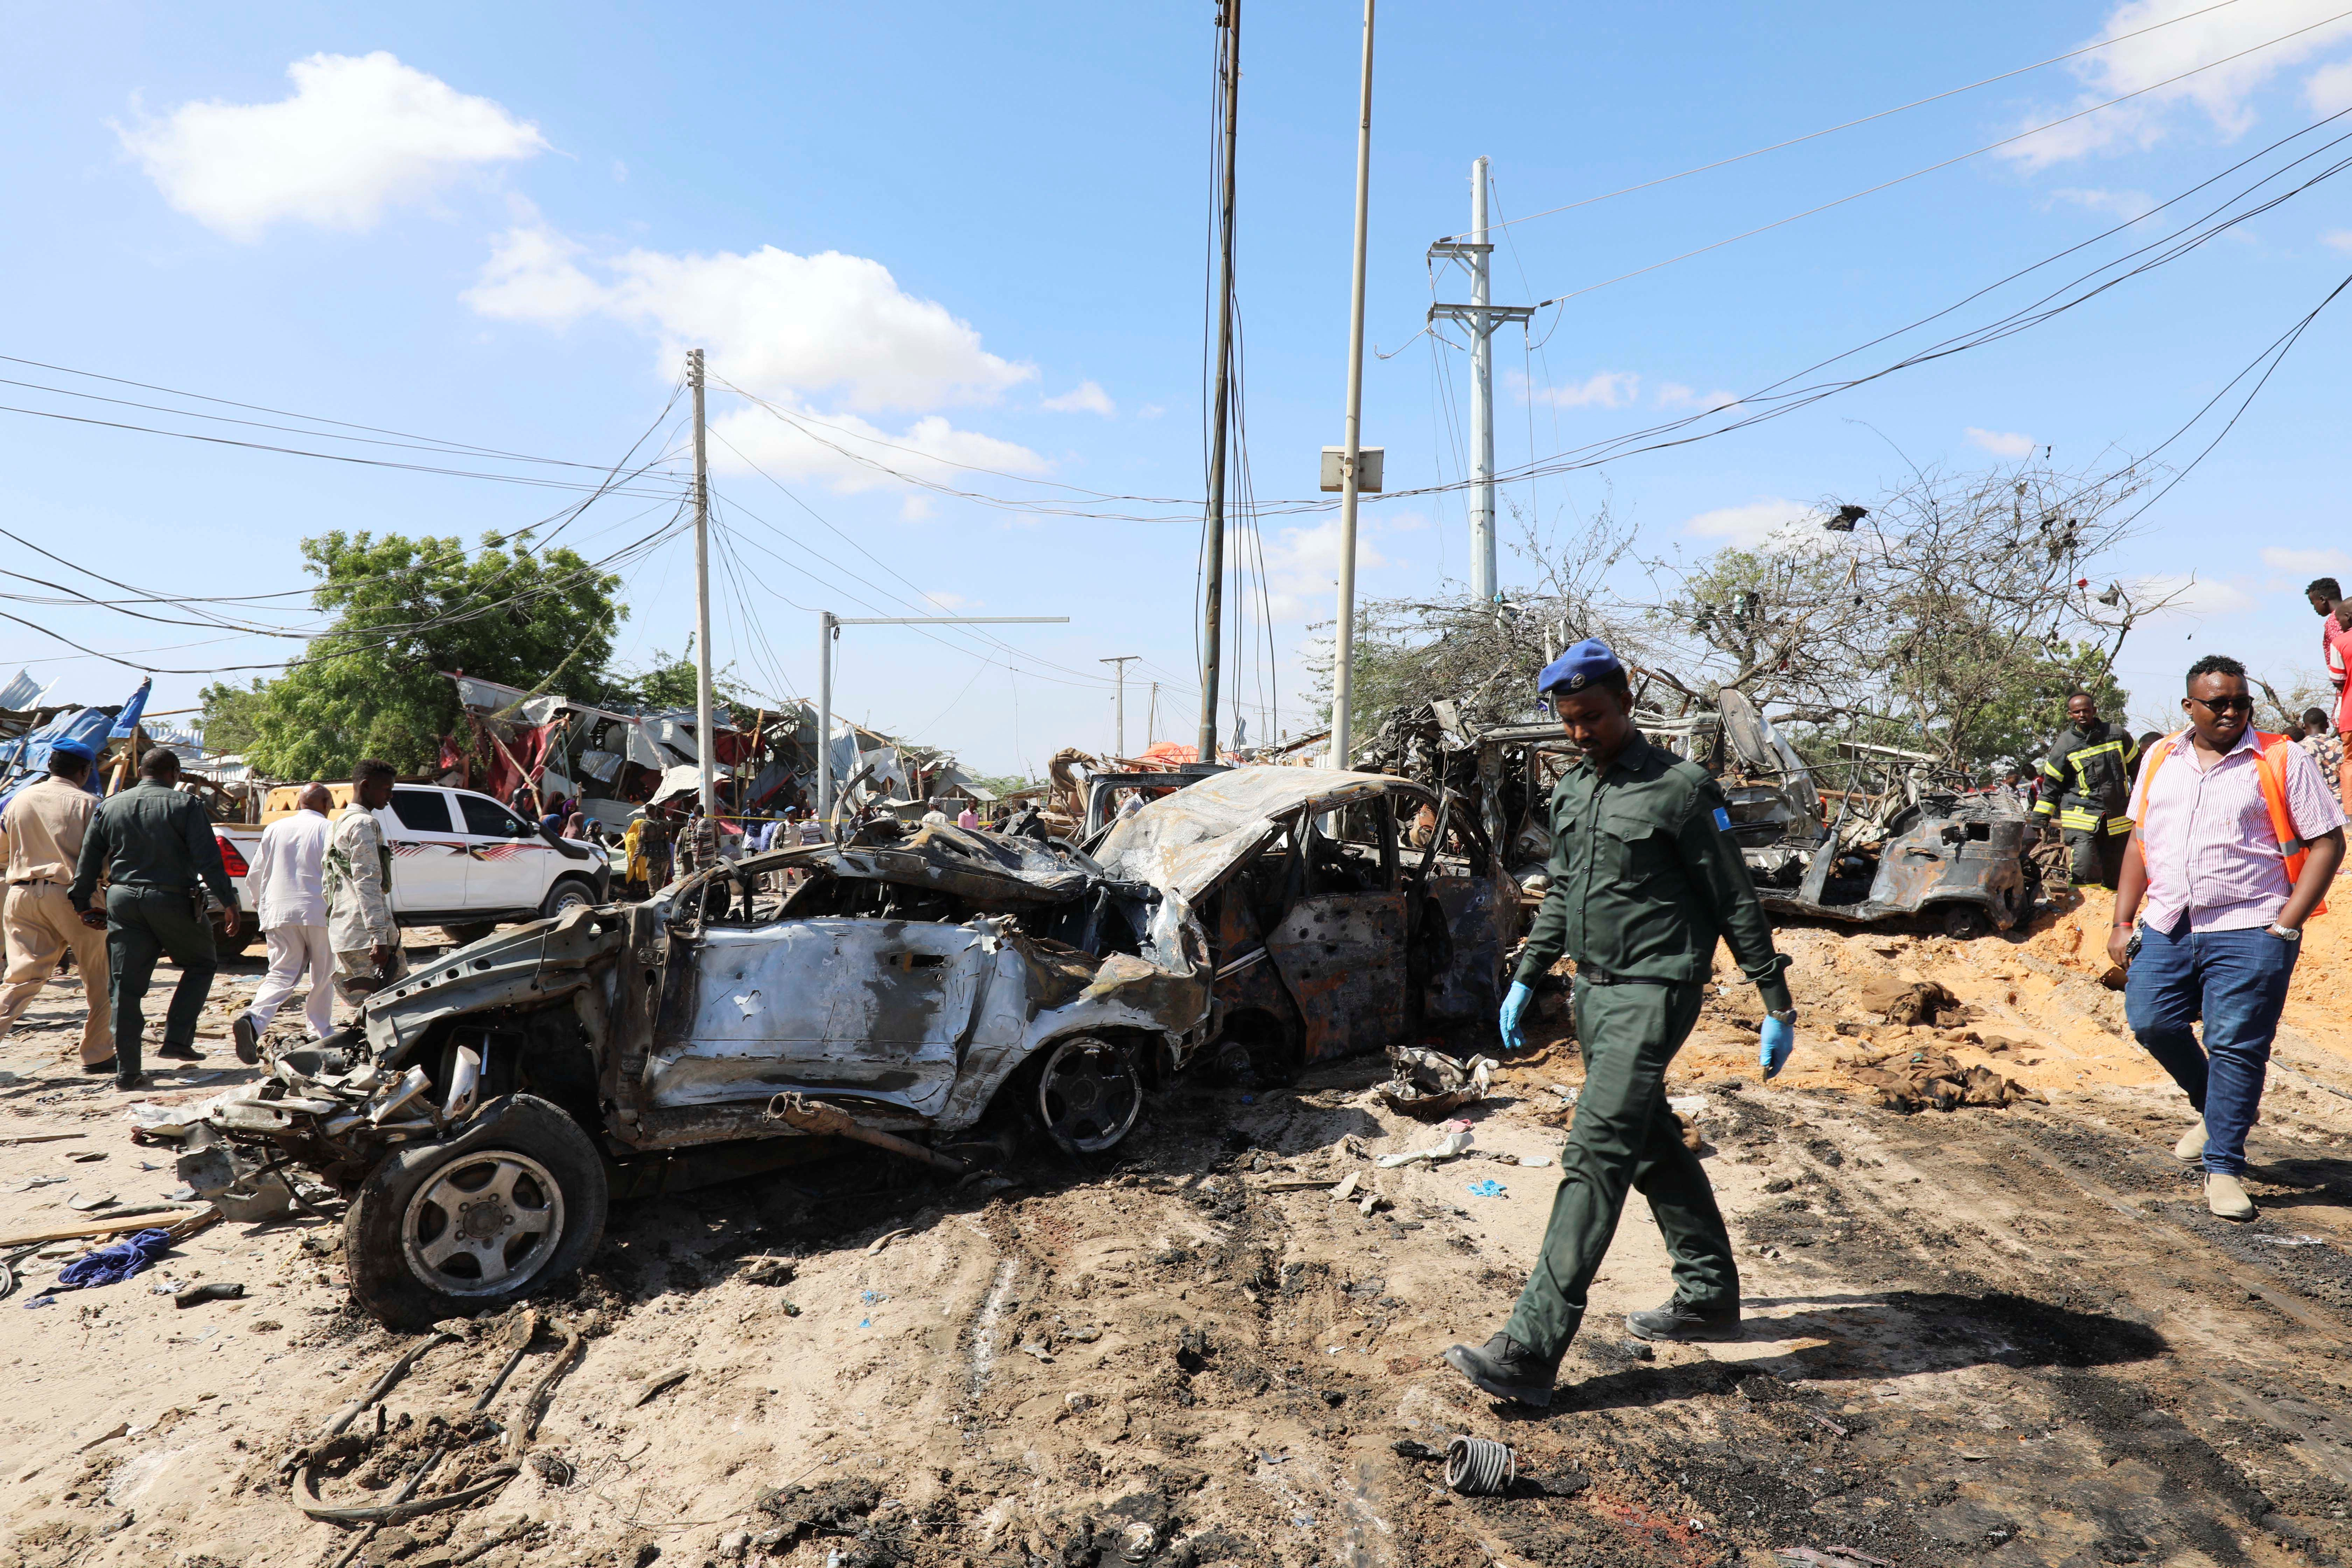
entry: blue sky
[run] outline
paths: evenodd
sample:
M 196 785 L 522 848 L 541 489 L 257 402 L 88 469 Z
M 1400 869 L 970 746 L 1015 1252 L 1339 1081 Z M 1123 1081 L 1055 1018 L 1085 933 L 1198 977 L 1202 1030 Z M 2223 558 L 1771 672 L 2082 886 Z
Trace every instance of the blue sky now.
M 1160 735 L 1194 727 L 1196 517 L 1168 507 L 1143 521 L 1041 514 L 1021 477 L 1124 496 L 1198 496 L 1213 7 L 709 6 L 687 15 L 593 5 L 186 8 L 97 4 L 19 14 L 0 79 L 0 282 L 12 304 L 0 353 L 299 413 L 573 462 L 613 462 L 656 420 L 688 345 L 706 346 L 714 375 L 833 429 L 852 450 L 1015 504 L 998 508 L 907 486 L 714 389 L 714 479 L 731 553 L 714 642 L 754 688 L 813 692 L 815 611 L 1070 616 L 977 638 L 858 627 L 843 636 L 841 708 L 1006 772 L 1111 740 L 1107 656 L 1130 654 L 1129 746 L 1160 680 Z M 2066 127 L 1569 301 L 1538 355 L 1499 336 L 1498 457 L 1508 466 L 1772 382 L 2123 220 L 2352 100 L 2352 23 L 2324 0 L 2238 0 L 2090 55 L 1709 174 L 1512 226 L 1496 260 L 1500 301 L 1577 291 L 2251 48 L 2253 52 Z M 1490 155 L 1501 216 L 1536 213 L 1837 123 L 2205 8 L 2210 0 L 1984 6 L 1915 18 L 1877 6 L 1388 7 L 1377 51 L 1369 337 L 1366 439 L 1386 445 L 1392 489 L 1456 479 L 1462 357 L 1413 339 L 1431 295 L 1424 246 L 1466 225 L 1470 159 Z M 2051 325 L 1739 434 L 1510 491 L 1548 521 L 1607 500 L 1651 555 L 1694 554 L 1901 479 L 1906 465 L 1989 466 L 2031 443 L 2084 466 L 2160 441 L 2352 268 L 2352 205 L 2332 182 Z M 268 454 L 5 413 L 0 505 L 24 537 L 141 589 L 212 596 L 301 588 L 296 541 L 331 527 L 473 535 L 522 526 L 566 501 L 547 489 Z M 1317 449 L 1341 434 L 1359 13 L 1244 2 L 1240 267 L 1254 487 L 1265 500 L 1311 497 Z M 2351 574 L 2339 466 L 2349 299 L 2319 321 L 2227 442 L 2147 516 L 2125 573 L 2197 584 L 2192 607 L 2135 633 L 2122 672 L 2153 718 L 2189 657 L 2229 649 L 2284 683 L 2317 664 L 2300 584 L 2320 569 Z M 1330 615 L 1333 525 L 1304 512 L 1267 519 L 1240 682 L 1253 736 L 1304 727 L 1307 626 Z M 1367 507 L 1360 591 L 1414 594 L 1465 574 L 1459 492 Z M 285 658 L 283 641 L 145 624 L 104 610 L 0 605 L 137 664 L 200 668 Z M 629 562 L 625 658 L 680 648 L 691 622 L 689 544 L 681 539 Z M 0 621 L 0 679 L 23 663 L 71 695 L 110 700 L 134 677 Z M 609 551 L 669 515 L 655 495 L 598 502 L 565 535 Z M 194 431 L 201 423 L 13 386 L 0 403 Z M 55 388 L 173 402 L 22 365 L 0 373 Z M 164 674 L 155 706 L 190 702 L 202 677 Z

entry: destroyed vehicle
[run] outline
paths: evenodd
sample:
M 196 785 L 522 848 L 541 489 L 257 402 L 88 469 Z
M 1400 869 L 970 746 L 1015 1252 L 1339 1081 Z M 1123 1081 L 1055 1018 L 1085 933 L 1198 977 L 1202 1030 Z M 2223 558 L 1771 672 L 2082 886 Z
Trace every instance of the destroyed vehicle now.
M 1308 1062 L 1420 1039 L 1429 1030 L 1493 1030 L 1505 985 L 1504 957 L 1519 935 L 1518 889 L 1502 875 L 1487 837 L 1459 795 L 1384 774 L 1276 766 L 1246 766 L 1215 774 L 1153 800 L 1108 828 L 1093 853 L 1110 875 L 1159 887 L 1184 900 L 1204 929 L 1214 980 L 1213 1056 L 1223 1071 L 1284 1079 Z M 1426 808 L 1436 820 L 1419 848 L 1402 837 Z
M 951 1150 L 1009 1138 L 1024 1119 L 1077 1154 L 1109 1150 L 1137 1124 L 1147 1083 L 1179 1069 L 1208 1037 L 1210 990 L 1203 933 L 1178 892 L 1111 876 L 1075 848 L 934 826 L 907 833 L 884 820 L 865 842 L 784 849 L 678 881 L 640 905 L 577 908 L 463 947 L 368 999 L 356 1024 L 314 1047 L 275 1055 L 266 1082 L 217 1096 L 188 1127 L 184 1180 L 204 1163 L 219 1181 L 289 1157 L 352 1199 L 344 1223 L 352 1295 L 388 1324 L 412 1328 L 494 1307 L 575 1269 L 596 1247 L 609 1200 L 751 1173 L 827 1152 L 842 1134 L 961 1170 Z M 761 890 L 777 873 L 806 875 L 782 900 Z M 240 1158 L 203 1162 L 223 1142 Z

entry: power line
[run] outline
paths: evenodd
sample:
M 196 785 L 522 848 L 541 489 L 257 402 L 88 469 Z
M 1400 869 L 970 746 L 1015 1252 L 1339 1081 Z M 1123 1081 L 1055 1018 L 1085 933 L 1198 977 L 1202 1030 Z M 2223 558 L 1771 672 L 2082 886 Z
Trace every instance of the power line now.
M 2027 139 L 2209 70 L 2352 16 L 2350 9 L 2323 20 L 2095 105 L 1866 188 L 1618 276 L 1538 301 L 1538 310 L 1623 282 L 1765 233 Z
M 2027 65 L 1883 110 L 1731 156 L 1551 208 L 1490 224 L 1490 229 L 1504 229 L 1513 225 L 1604 202 L 1737 163 L 1960 95 L 2097 51 L 2238 4 L 2241 0 L 2219 0 L 2219 3 Z M 1447 237 L 1448 242 L 1467 239 L 1465 233 Z

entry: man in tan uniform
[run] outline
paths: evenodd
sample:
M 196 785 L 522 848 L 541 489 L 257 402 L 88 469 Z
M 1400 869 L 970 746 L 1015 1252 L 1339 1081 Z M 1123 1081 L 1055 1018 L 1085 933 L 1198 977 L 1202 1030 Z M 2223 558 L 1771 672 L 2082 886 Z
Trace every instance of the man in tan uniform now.
M 0 1035 L 11 1028 L 41 990 L 62 954 L 70 951 L 83 984 L 88 1009 L 80 1043 L 83 1070 L 96 1074 L 114 1070 L 114 1045 L 109 1006 L 110 972 L 106 931 L 89 928 L 79 918 L 67 894 L 98 800 L 84 788 L 93 760 L 85 742 L 59 742 L 50 752 L 49 776 L 16 793 L 0 817 L 0 840 L 5 840 L 5 899 L 0 905 L 0 930 L 5 930 L 7 960 L 5 984 L 0 984 Z

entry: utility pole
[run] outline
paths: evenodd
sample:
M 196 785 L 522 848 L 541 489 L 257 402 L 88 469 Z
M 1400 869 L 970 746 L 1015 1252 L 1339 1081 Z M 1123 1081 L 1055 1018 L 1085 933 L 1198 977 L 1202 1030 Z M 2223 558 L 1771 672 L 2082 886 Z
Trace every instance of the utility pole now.
M 1147 711 L 1147 750 L 1155 743 L 1156 718 L 1160 682 L 1156 681 L 1150 682 L 1150 693 Z
M 1139 659 L 1141 656 L 1117 656 L 1098 659 L 1098 662 L 1113 663 L 1117 668 L 1116 725 L 1116 742 L 1115 756 L 1123 758 L 1126 754 L 1124 737 L 1124 668 L 1126 663 Z
M 1218 25 L 1222 34 L 1220 71 L 1224 91 L 1223 160 L 1220 212 L 1221 248 L 1218 296 L 1218 334 L 1203 579 L 1206 586 L 1203 635 L 1202 700 L 1198 742 L 1198 762 L 1213 764 L 1218 755 L 1217 715 L 1222 646 L 1222 590 L 1234 306 L 1235 169 L 1238 83 L 1238 32 L 1240 0 L 1221 0 Z
M 1491 338 L 1497 321 L 1530 320 L 1534 307 L 1491 305 L 1487 159 L 1480 155 L 1472 165 L 1472 221 L 1467 242 L 1441 240 L 1428 247 L 1429 258 L 1463 261 L 1471 274 L 1471 299 L 1468 304 L 1436 304 L 1429 307 L 1428 321 L 1449 320 L 1466 325 L 1471 335 L 1472 462 L 1470 565 L 1472 595 L 1482 604 L 1492 604 L 1499 595 L 1496 532 L 1492 352 Z
M 829 833 L 835 801 L 830 743 L 833 704 L 833 645 L 838 637 L 838 628 L 845 626 L 939 626 L 1068 624 L 1068 616 L 992 616 L 840 617 L 828 611 L 819 611 L 820 626 L 818 780 L 818 817 Z
M 709 490 L 706 442 L 704 350 L 689 350 L 688 370 L 693 394 L 695 480 L 696 633 L 698 648 L 697 691 L 697 747 L 699 774 L 699 796 L 704 815 L 715 815 L 715 763 L 713 732 L 713 689 L 709 573 Z
M 1352 646 L 1360 445 L 1363 327 L 1365 299 L 1375 0 L 1365 0 L 1364 8 L 1346 422 L 1342 455 L 1341 538 L 1333 672 L 1333 699 L 1329 762 L 1334 769 L 1346 769 L 1350 763 L 1349 716 L 1352 695 Z

